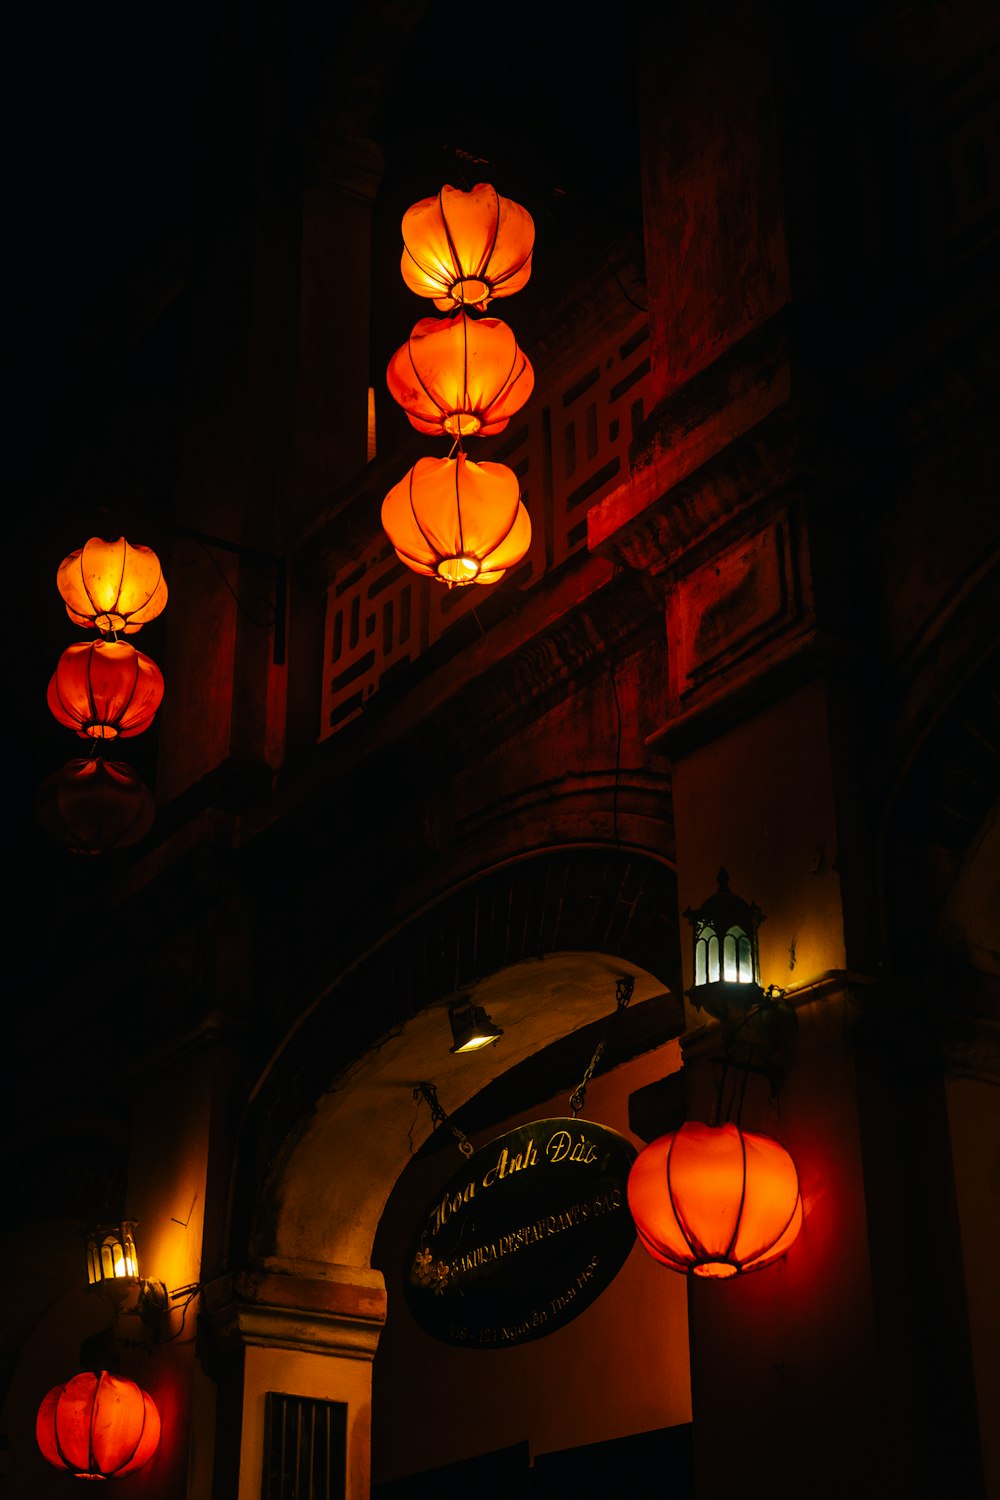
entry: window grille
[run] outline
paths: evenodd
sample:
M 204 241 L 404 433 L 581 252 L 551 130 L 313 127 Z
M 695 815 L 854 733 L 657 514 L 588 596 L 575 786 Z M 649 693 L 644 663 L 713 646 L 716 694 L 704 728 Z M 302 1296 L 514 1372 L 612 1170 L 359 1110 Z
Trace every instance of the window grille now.
M 346 1500 L 346 1404 L 273 1392 L 265 1395 L 265 1434 L 261 1500 Z

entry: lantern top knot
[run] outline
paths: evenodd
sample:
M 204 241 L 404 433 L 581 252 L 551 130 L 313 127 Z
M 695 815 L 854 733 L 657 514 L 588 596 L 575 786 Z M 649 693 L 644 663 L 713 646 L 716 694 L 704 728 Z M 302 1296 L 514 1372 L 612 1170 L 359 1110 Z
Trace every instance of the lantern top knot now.
M 436 196 L 421 200 L 405 212 L 402 222 L 403 252 L 400 271 L 407 286 L 419 296 L 433 299 L 435 307 L 443 313 L 466 307 L 483 312 L 492 298 L 506 297 L 521 289 L 530 278 L 535 228 L 531 216 L 522 206 L 498 194 L 493 185 L 481 183 L 467 191 L 444 185 Z

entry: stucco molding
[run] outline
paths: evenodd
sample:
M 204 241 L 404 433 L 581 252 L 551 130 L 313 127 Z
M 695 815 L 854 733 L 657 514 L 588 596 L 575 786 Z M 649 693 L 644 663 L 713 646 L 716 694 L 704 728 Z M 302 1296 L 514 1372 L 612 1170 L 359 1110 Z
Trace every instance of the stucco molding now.
M 370 1361 L 374 1357 L 386 1314 L 386 1297 L 381 1274 L 364 1268 L 326 1268 L 337 1275 L 322 1278 L 247 1271 L 212 1282 L 203 1292 L 203 1310 L 219 1343 L 278 1348 Z

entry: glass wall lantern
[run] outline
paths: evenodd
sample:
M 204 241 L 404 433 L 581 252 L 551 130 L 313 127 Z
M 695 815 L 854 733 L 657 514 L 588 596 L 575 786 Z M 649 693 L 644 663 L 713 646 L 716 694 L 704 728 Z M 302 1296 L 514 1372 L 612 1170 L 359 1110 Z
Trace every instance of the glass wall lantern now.
M 696 909 L 687 908 L 683 914 L 692 925 L 694 950 L 693 959 L 694 984 L 688 994 L 694 1005 L 721 1020 L 727 1019 L 733 1011 L 745 1011 L 761 1002 L 764 994 L 760 984 L 758 945 L 758 928 L 765 917 L 760 908 L 729 891 L 729 874 L 723 867 L 718 874 L 718 889 Z
M 140 1278 L 134 1237 L 135 1221 L 123 1220 L 120 1224 L 95 1226 L 87 1234 L 87 1269 L 90 1288 L 100 1293 L 113 1307 L 118 1315 L 134 1316 L 147 1330 L 137 1342 L 143 1342 L 155 1330 L 159 1320 L 169 1305 L 168 1295 L 163 1282 Z M 134 1345 L 137 1340 L 116 1327 L 116 1338 L 123 1347 Z
M 138 1266 L 133 1234 L 135 1221 L 122 1221 L 119 1225 L 94 1227 L 87 1235 L 87 1260 L 89 1285 L 98 1287 L 104 1285 L 138 1280 Z

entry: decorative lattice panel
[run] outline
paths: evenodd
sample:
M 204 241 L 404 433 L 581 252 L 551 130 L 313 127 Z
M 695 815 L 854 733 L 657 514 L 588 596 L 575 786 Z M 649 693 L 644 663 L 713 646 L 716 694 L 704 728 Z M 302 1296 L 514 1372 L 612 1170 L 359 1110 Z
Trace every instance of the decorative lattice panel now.
M 643 316 L 618 340 L 596 352 L 592 362 L 552 400 L 550 409 L 552 466 L 552 565 L 558 564 L 586 544 L 586 511 L 627 478 L 629 446 L 644 416 L 650 370 L 648 326 Z
M 627 477 L 628 448 L 645 414 L 650 374 L 648 323 L 640 315 L 554 389 L 540 383 L 526 409 L 483 456 L 515 469 L 532 523 L 532 543 L 527 557 L 496 587 L 529 591 L 549 571 L 586 546 L 586 511 Z M 451 590 L 404 567 L 380 530 L 368 553 L 340 569 L 328 590 L 321 738 L 327 737 L 355 717 L 369 698 L 406 671 L 410 663 L 483 602 L 488 590 L 475 586 Z

